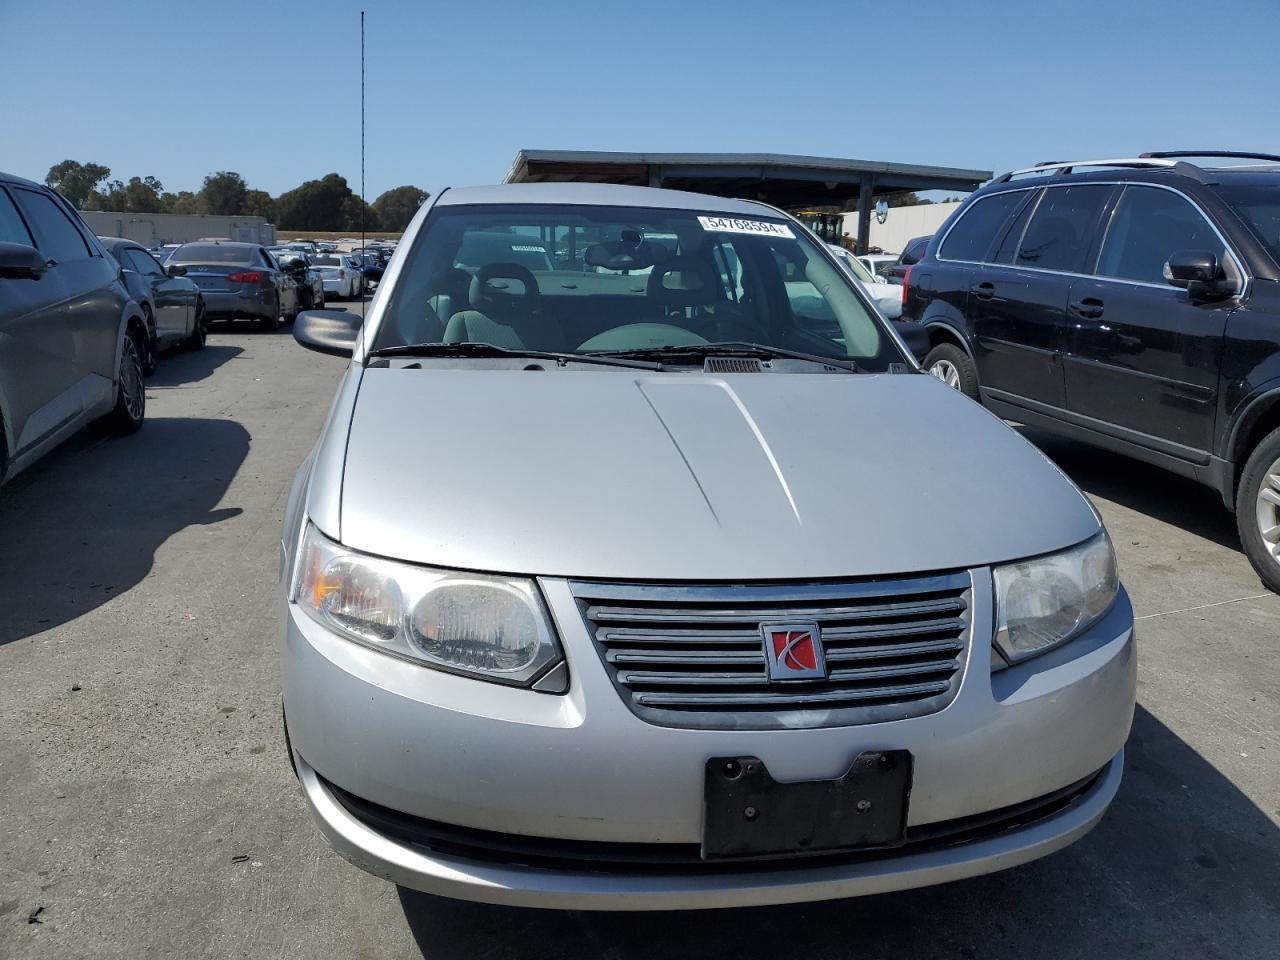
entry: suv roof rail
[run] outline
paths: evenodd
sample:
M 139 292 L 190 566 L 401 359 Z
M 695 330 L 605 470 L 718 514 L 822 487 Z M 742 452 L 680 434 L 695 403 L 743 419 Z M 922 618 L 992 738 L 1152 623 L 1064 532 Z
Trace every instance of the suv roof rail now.
M 1157 151 L 1140 154 L 1143 159 L 1166 159 L 1189 158 L 1232 158 L 1261 160 L 1273 163 L 1280 163 L 1280 155 L 1242 151 Z
M 1042 163 L 1008 172 L 997 178 L 992 182 L 1003 183 L 1024 175 L 1052 173 L 1056 175 L 1070 174 L 1074 168 L 1090 167 L 1172 168 L 1178 166 L 1188 166 L 1174 160 L 1158 157 L 1144 156 L 1136 158 L 1124 158 L 1093 160 L 1059 161 Z

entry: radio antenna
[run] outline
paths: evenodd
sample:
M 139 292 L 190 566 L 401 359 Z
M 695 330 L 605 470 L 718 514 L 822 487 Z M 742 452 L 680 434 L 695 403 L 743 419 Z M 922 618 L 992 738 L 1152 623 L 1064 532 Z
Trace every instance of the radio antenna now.
M 360 189 L 361 205 L 360 212 L 361 234 L 361 260 L 367 255 L 366 228 L 366 215 L 367 205 L 365 193 L 365 10 L 360 12 L 361 79 L 360 89 L 361 109 L 360 146 L 361 164 Z

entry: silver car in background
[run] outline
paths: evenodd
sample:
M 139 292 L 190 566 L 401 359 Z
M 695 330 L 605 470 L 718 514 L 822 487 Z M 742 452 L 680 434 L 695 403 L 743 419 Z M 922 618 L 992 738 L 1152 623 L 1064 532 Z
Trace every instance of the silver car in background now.
M 256 244 L 227 241 L 200 241 L 182 245 L 166 259 L 166 267 L 180 266 L 199 288 L 205 304 L 205 316 L 209 320 L 253 319 L 262 329 L 275 330 L 283 319 L 292 320 L 300 310 L 298 284 L 287 275 L 267 249 Z
M 115 432 L 129 433 L 141 428 L 147 405 L 142 371 L 147 337 L 142 310 L 122 285 L 119 265 L 63 199 L 42 185 L 0 172 L 0 483 L 11 478 L 89 422 L 102 417 Z
M 1066 477 L 1017 432 L 922 371 L 852 278 L 798 221 L 759 203 L 616 185 L 536 184 L 442 191 L 421 208 L 393 259 L 366 321 L 337 310 L 301 315 L 293 334 L 305 347 L 352 357 L 326 424 L 289 497 L 282 543 L 283 691 L 291 758 L 320 829 L 341 855 L 396 884 L 450 897 L 522 906 L 579 909 L 691 909 L 831 899 L 939 883 L 1015 866 L 1067 846 L 1097 824 L 1118 790 L 1135 697 L 1134 617 L 1098 514 Z M 571 269 L 458 255 L 499 232 L 521 254 L 563 243 Z

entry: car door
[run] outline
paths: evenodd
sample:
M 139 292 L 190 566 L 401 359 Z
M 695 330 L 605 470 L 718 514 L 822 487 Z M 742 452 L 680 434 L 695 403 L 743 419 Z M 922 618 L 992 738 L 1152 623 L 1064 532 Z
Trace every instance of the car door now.
M 1067 306 L 1072 326 L 1070 348 L 1064 360 L 1068 410 L 1097 422 L 1094 428 L 1167 454 L 1203 461 L 1212 446 L 1223 338 L 1228 317 L 1237 305 L 1235 300 L 1198 301 L 1164 281 L 1163 265 L 1175 251 L 1201 251 L 1214 254 L 1230 276 L 1241 278 L 1237 261 L 1218 230 L 1193 202 L 1177 191 L 1153 185 L 1127 184 L 1111 213 L 1093 277 L 1073 282 Z
M 1116 187 L 1110 184 L 1084 184 L 1046 187 L 1023 208 L 1007 230 L 991 261 L 978 271 L 971 286 L 967 309 L 973 335 L 981 390 L 992 398 L 1029 407 L 1065 409 L 1065 387 L 1061 358 L 1068 345 L 1066 312 L 1069 290 L 1097 240 L 1097 226 Z
M 269 271 L 277 291 L 280 310 L 283 315 L 291 315 L 295 312 L 298 299 L 297 284 L 283 270 L 279 262 L 265 249 L 259 248 L 258 254 L 262 262 Z
M 139 248 L 126 247 L 124 254 L 130 266 L 151 287 L 155 313 L 157 339 L 162 342 L 180 339 L 186 335 L 189 329 L 189 316 L 194 307 L 190 281 L 169 277 L 163 267 L 146 251 Z
M 82 409 L 67 300 L 59 272 L 51 266 L 40 279 L 0 278 L 0 401 L 9 439 L 17 456 L 77 417 Z M 36 240 L 9 193 L 0 186 L 0 241 L 36 246 Z

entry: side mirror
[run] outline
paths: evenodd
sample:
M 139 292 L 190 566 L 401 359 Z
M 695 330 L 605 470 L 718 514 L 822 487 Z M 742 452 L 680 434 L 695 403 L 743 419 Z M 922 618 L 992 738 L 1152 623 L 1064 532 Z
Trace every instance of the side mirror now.
M 173 277 L 178 277 L 185 276 L 187 272 L 187 268 L 184 266 L 175 264 L 169 266 L 166 271 L 168 276 Z
M 293 325 L 293 336 L 300 345 L 314 351 L 330 355 L 348 357 L 352 355 L 360 333 L 363 321 L 362 316 L 343 310 L 312 310 L 299 313 Z
M 0 278 L 40 280 L 48 268 L 48 260 L 35 248 L 24 244 L 7 242 L 0 242 Z
M 891 323 L 895 331 L 911 351 L 917 361 L 922 363 L 930 348 L 930 344 L 927 330 L 920 324 L 910 321 L 894 319 Z
M 1227 280 L 1216 256 L 1208 251 L 1175 251 L 1164 265 L 1163 270 L 1164 277 L 1170 285 L 1186 290 L 1191 298 L 1204 300 L 1223 299 L 1235 293 L 1235 285 Z
M 902 302 L 901 298 L 891 297 L 883 297 L 878 300 L 878 306 L 881 312 L 887 319 L 894 320 L 900 318 L 902 311 Z

